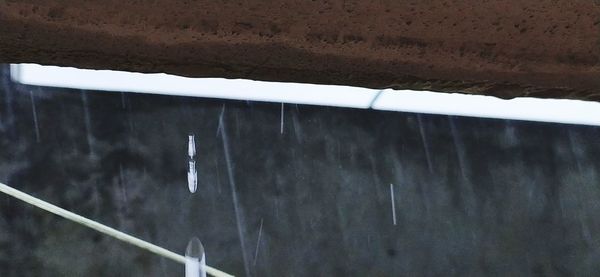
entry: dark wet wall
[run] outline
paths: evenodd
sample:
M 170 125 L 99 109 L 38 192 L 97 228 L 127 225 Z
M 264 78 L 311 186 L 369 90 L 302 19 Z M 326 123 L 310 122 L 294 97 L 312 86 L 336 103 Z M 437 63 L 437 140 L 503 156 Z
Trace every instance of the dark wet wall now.
M 32 87 L 10 83 L 7 67 L 2 67 L 0 85 L 0 181 L 75 212 L 182 254 L 189 239 L 197 235 L 205 246 L 208 264 L 239 276 L 593 276 L 600 271 L 600 133 L 598 127 L 590 127 L 298 105 L 284 104 L 283 127 L 280 104 Z M 0 276 L 183 276 L 183 266 L 136 248 L 50 214 L 5 195 L 0 195 Z M 198 191 L 192 195 L 187 188 L 187 135 L 194 133 L 197 147 Z M 395 222 L 392 209 L 391 187 L 394 193 Z

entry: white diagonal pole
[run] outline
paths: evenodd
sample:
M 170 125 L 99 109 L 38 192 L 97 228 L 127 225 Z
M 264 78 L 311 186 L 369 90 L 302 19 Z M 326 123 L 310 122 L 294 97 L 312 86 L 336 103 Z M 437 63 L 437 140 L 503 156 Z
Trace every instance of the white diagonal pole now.
M 13 197 L 37 207 L 49 212 L 85 226 L 120 240 L 177 262 L 184 264 L 186 260 L 184 256 L 178 254 L 130 235 L 110 227 L 84 217 L 71 212 L 37 198 L 6 185 L 0 182 L 0 191 Z M 217 269 L 207 266 L 205 268 L 207 273 L 215 277 L 233 277 L 233 276 Z

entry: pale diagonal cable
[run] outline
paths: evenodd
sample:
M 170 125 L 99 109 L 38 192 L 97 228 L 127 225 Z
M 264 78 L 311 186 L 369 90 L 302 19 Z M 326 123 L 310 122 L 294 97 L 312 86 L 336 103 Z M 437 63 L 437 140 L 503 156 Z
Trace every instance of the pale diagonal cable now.
M 6 194 L 25 202 L 51 213 L 80 224 L 117 239 L 133 245 L 185 265 L 186 258 L 183 256 L 130 235 L 92 220 L 66 210 L 37 198 L 6 185 L 0 182 L 0 191 Z M 206 273 L 207 273 L 215 277 L 234 277 L 234 276 L 209 266 L 205 266 Z

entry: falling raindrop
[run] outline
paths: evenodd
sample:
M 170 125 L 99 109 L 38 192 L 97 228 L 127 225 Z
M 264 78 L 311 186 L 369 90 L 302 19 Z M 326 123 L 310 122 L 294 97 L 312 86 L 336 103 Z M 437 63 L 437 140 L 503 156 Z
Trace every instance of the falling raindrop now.
M 392 209 L 393 225 L 397 225 L 396 213 L 395 206 L 394 193 L 394 189 L 393 184 L 390 184 L 390 189 L 391 205 Z
M 86 92 L 82 90 L 80 96 L 81 94 L 81 98 L 83 106 L 85 130 L 86 130 L 86 137 L 90 156 L 92 157 L 96 157 L 94 145 L 94 139 L 92 135 L 92 130 L 91 118 L 89 108 L 89 102 L 87 96 L 87 92 Z
M 195 237 L 189 241 L 186 249 L 185 258 L 185 277 L 206 277 L 205 265 L 206 265 L 204 248 L 199 239 Z
M 460 138 L 452 116 L 448 116 L 448 119 L 452 138 L 456 153 L 457 153 L 458 163 L 462 178 L 467 181 L 467 173 L 465 168 L 466 166 L 465 162 L 466 163 L 464 155 L 464 146 L 461 139 Z
M 31 102 L 32 108 L 32 112 L 34 123 L 35 130 L 36 140 L 39 144 L 40 140 L 40 134 L 38 122 L 37 113 L 33 91 L 29 90 Z
M 284 122 L 284 103 L 281 103 L 281 112 L 280 129 L 280 134 L 283 134 Z
M 259 250 L 259 246 L 260 246 L 262 232 L 263 226 L 263 218 L 261 218 L 261 220 L 259 230 L 256 247 L 255 253 L 254 255 L 253 266 L 256 266 L 257 258 Z
M 244 234 L 245 234 L 245 227 L 243 222 L 243 218 L 238 198 L 236 185 L 234 175 L 234 166 L 230 155 L 230 151 L 226 129 L 227 129 L 224 118 L 225 107 L 223 107 L 219 121 L 220 130 L 224 153 L 227 166 L 227 170 L 232 197 L 238 232 L 238 236 L 240 243 L 245 272 L 247 277 L 251 277 L 250 268 L 248 261 L 246 245 Z
M 124 92 L 121 92 L 121 104 L 123 109 L 126 109 L 125 94 Z
M 433 167 L 430 154 L 429 145 L 425 132 L 422 121 L 421 114 L 417 114 L 417 118 L 421 139 L 423 146 L 429 171 L 431 173 L 433 173 Z
M 193 135 L 189 135 L 188 138 L 188 154 L 191 159 L 193 159 L 196 153 L 195 138 L 195 136 Z
M 188 178 L 188 187 L 191 193 L 194 193 L 197 189 L 197 173 L 195 163 L 195 161 L 191 160 L 189 162 L 189 168 L 187 176 Z
M 122 164 L 119 164 L 119 180 L 120 192 L 123 205 L 122 205 L 124 208 L 126 212 L 128 208 L 128 200 L 126 187 Z
M 131 103 L 131 101 L 129 101 L 129 105 L 127 105 L 127 117 L 129 132 L 133 134 L 135 134 L 135 124 L 132 118 L 133 111 Z
M 221 132 L 223 119 L 224 114 L 225 110 L 225 104 L 223 104 L 222 107 L 219 117 L 218 124 L 216 132 L 216 137 L 218 137 Z
M 299 118 L 299 111 L 297 107 L 297 105 L 295 105 L 296 109 L 294 113 L 292 115 L 292 125 L 294 129 L 294 133 L 296 138 L 299 142 L 302 141 L 302 129 L 300 125 Z
M 468 164 L 467 158 L 465 152 L 465 145 L 458 132 L 453 116 L 448 116 L 449 126 L 457 157 L 460 173 L 463 181 L 459 182 L 460 190 L 460 195 L 466 212 L 470 215 L 476 212 L 475 204 L 475 196 L 473 188 L 473 185 L 470 180 L 468 173 Z

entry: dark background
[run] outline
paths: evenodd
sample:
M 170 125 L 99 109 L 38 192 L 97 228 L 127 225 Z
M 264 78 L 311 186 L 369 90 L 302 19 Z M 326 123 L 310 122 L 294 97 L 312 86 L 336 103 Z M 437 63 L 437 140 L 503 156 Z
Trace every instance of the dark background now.
M 599 128 L 582 126 L 456 117 L 286 104 L 284 108 L 284 134 L 280 134 L 281 104 L 33 87 L 11 83 L 7 65 L 0 69 L 0 181 L 75 212 L 182 254 L 190 238 L 197 235 L 205 246 L 208 264 L 238 276 L 375 276 L 555 276 L 568 275 L 591 276 L 600 272 L 600 241 Z M 43 211 L 5 195 L 0 195 L 0 276 L 183 276 L 183 266 L 149 253 Z M 196 194 L 190 194 L 187 184 L 187 136 L 192 132 L 196 137 L 199 182 Z M 397 225 L 393 225 L 389 183 L 394 183 Z

